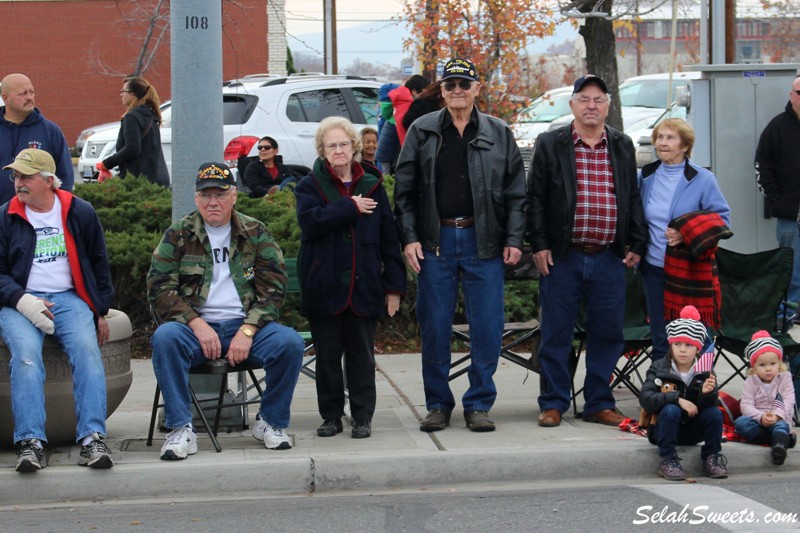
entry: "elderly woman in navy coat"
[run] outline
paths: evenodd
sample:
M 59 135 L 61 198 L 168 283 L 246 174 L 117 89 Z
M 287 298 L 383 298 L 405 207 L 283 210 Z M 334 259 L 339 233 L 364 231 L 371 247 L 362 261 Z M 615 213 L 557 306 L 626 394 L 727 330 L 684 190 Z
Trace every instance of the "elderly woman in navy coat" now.
M 329 117 L 321 122 L 316 134 L 317 159 L 310 175 L 302 179 L 296 188 L 298 222 L 301 230 L 301 246 L 298 263 L 302 297 L 301 313 L 308 318 L 317 356 L 316 381 L 319 411 L 324 423 L 317 429 L 318 436 L 329 437 L 343 431 L 342 421 L 345 399 L 345 381 L 342 369 L 342 354 L 351 409 L 353 438 L 368 438 L 371 434 L 371 424 L 376 402 L 374 336 L 378 318 L 387 314 L 392 317 L 399 308 L 400 296 L 406 289 L 406 271 L 401 257 L 399 238 L 387 194 L 382 184 L 382 175 L 374 166 L 360 163 L 360 139 L 353 125 L 343 117 Z

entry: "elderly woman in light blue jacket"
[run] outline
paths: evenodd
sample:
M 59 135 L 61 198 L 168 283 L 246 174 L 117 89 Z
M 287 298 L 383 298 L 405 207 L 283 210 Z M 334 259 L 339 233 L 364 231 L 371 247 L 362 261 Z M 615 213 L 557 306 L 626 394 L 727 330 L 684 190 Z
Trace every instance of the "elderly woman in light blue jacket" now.
M 730 225 L 730 209 L 712 172 L 689 161 L 695 138 L 693 128 L 684 119 L 670 118 L 659 123 L 653 130 L 652 141 L 659 159 L 643 167 L 639 176 L 639 180 L 645 217 L 649 232 L 647 252 L 640 265 L 643 276 L 645 293 L 653 343 L 652 360 L 658 360 L 664 356 L 668 348 L 665 326 L 664 292 L 665 284 L 664 262 L 668 246 L 677 246 L 683 242 L 681 234 L 676 230 L 668 227 L 670 222 L 677 217 L 696 211 L 706 211 L 719 214 L 725 223 Z

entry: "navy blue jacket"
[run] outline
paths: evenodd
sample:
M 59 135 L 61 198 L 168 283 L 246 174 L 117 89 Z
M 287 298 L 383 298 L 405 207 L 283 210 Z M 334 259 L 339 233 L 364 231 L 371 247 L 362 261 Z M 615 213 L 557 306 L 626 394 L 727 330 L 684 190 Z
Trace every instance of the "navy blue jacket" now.
M 10 164 L 23 149 L 34 148 L 41 149 L 51 154 L 56 164 L 56 174 L 62 182 L 61 190 L 71 191 L 74 183 L 74 172 L 67 142 L 60 128 L 54 123 L 44 118 L 41 112 L 35 108 L 22 123 L 16 124 L 9 121 L 4 117 L 6 109 L 4 105 L 0 110 L 0 206 L 15 197 L 14 183 L 8 179 L 12 170 L 2 170 L 3 166 Z
M 386 316 L 385 298 L 387 294 L 404 294 L 406 289 L 406 271 L 401 255 L 398 234 L 387 194 L 376 169 L 355 163 L 353 181 L 349 196 L 337 178 L 333 177 L 325 160 L 318 158 L 311 174 L 302 179 L 295 188 L 298 221 L 301 231 L 301 247 L 298 259 L 298 271 L 302 297 L 301 313 L 307 317 L 336 315 L 350 308 L 357 315 L 375 317 Z M 376 200 L 378 205 L 371 214 L 362 215 L 350 196 L 360 195 Z
M 91 204 L 67 192 L 56 190 L 62 206 L 62 219 L 65 228 L 68 256 L 76 292 L 87 303 L 96 315 L 106 315 L 111 304 L 114 292 L 102 226 Z M 15 308 L 19 300 L 24 294 L 31 268 L 36 244 L 36 232 L 25 217 L 24 205 L 15 197 L 0 208 L 0 306 Z

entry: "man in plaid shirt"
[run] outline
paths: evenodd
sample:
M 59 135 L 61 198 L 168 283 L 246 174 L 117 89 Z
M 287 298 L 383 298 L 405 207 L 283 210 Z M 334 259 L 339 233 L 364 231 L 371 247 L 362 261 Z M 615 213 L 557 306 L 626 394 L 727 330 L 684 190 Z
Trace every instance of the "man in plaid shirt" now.
M 585 328 L 587 339 L 584 421 L 616 426 L 625 418 L 616 411 L 609 380 L 617 360 L 622 355 L 625 300 L 625 268 L 636 266 L 646 250 L 647 230 L 637 183 L 634 146 L 626 135 L 605 125 L 610 103 L 607 85 L 599 77 L 587 75 L 576 80 L 570 105 L 575 118 L 570 125 L 539 136 L 528 178 L 529 212 L 527 231 L 540 277 L 540 291 L 542 339 L 539 355 L 544 386 L 539 397 L 539 426 L 557 427 L 569 405 L 572 380 L 568 363 L 580 301 L 586 299 Z

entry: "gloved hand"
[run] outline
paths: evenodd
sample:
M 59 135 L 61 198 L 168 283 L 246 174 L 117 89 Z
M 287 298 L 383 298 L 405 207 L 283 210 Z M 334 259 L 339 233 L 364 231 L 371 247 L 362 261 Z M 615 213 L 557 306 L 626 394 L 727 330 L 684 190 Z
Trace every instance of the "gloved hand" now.
M 107 169 L 102 161 L 95 164 L 98 171 L 98 182 L 103 183 L 103 182 L 112 178 L 111 172 Z
M 38 328 L 48 335 L 54 333 L 54 322 L 44 313 L 49 310 L 44 301 L 30 294 L 25 293 L 16 304 L 16 309 L 27 318 Z
M 98 183 L 102 183 L 112 178 L 112 175 L 110 171 L 106 170 L 100 170 L 98 173 Z

